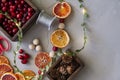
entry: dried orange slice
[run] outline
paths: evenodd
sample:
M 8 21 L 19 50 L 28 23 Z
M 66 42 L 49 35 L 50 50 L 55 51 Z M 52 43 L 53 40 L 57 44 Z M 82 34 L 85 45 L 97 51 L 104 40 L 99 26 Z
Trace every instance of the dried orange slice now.
M 12 67 L 10 65 L 3 63 L 1 64 L 0 65 L 0 78 L 4 73 L 8 72 L 11 72 L 12 74 L 13 70 Z
M 47 52 L 40 52 L 40 54 L 39 52 L 35 58 L 35 63 L 38 68 L 43 68 L 51 62 L 51 59 Z
M 9 62 L 8 58 L 4 56 L 0 56 L 0 64 L 3 63 L 9 64 Z
M 63 48 L 67 46 L 70 40 L 68 33 L 64 30 L 58 29 L 60 30 L 55 30 L 52 34 L 50 40 L 53 46 L 55 46 L 59 48 Z
M 12 73 L 6 73 L 2 75 L 0 79 L 1 80 L 18 80 L 16 76 Z
M 24 75 L 18 72 L 14 74 L 16 75 L 14 76 L 16 76 L 18 80 L 25 80 L 25 79 Z
M 24 76 L 25 76 L 25 80 L 31 80 L 36 74 L 31 70 L 26 70 L 22 71 Z
M 71 12 L 71 6 L 66 2 L 58 2 L 58 4 L 57 2 L 53 8 L 53 13 L 56 17 L 61 18 L 65 18 L 69 16 Z

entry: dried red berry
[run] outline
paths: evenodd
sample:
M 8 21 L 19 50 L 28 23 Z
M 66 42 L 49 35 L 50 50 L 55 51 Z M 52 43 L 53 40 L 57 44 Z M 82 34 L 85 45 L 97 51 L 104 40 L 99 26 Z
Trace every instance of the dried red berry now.
M 23 49 L 20 49 L 19 52 L 20 53 L 22 54 L 24 51 Z
M 23 57 L 26 59 L 30 58 L 30 55 L 28 53 L 24 53 L 26 54 L 23 54 Z
M 18 58 L 22 60 L 24 59 L 24 56 L 23 55 L 19 55 Z
M 20 62 L 23 64 L 27 64 L 28 62 L 28 60 L 26 59 L 24 59 Z
M 53 46 L 52 50 L 55 51 L 59 50 L 58 49 L 58 47 Z

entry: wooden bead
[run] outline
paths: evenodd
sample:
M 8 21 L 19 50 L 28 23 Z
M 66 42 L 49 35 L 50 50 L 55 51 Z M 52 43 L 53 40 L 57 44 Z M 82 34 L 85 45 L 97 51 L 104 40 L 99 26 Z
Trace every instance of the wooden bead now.
M 42 51 L 42 47 L 39 45 L 36 46 L 36 51 Z
M 29 49 L 34 50 L 35 49 L 35 45 L 33 44 L 29 44 Z
M 64 29 L 65 25 L 64 23 L 59 23 L 58 28 L 63 29 Z
M 33 42 L 34 45 L 38 45 L 40 43 L 39 39 L 34 39 Z
M 55 53 L 54 51 L 51 51 L 49 54 L 50 57 L 54 57 Z

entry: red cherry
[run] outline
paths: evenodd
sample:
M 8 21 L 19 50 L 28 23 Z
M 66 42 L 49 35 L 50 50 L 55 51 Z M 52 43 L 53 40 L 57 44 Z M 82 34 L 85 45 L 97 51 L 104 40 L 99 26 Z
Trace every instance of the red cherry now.
M 7 22 L 9 20 L 6 18 L 3 20 Z
M 3 22 L 4 27 L 7 23 L 5 22 Z
M 64 23 L 64 19 L 59 19 L 60 24 L 61 23 Z
M 6 29 L 7 31 L 11 31 L 11 27 L 10 29 L 7 25 L 4 26 L 8 27 Z
M 18 11 L 14 12 L 17 14 L 20 12 Z
M 7 32 L 11 35 L 12 33 L 12 31 Z
M 20 49 L 19 52 L 21 54 L 25 51 L 22 49 Z
M 23 54 L 24 58 L 26 59 L 30 58 L 30 55 L 28 53 L 24 53 L 26 54 Z
M 8 3 L 3 4 L 7 7 L 8 5 Z
M 15 26 L 15 24 L 16 23 L 12 22 L 12 26 Z
M 10 12 L 14 12 L 14 9 L 12 8 L 10 8 Z
M 16 9 L 16 6 L 11 6 L 10 8 L 14 10 Z
M 15 4 L 19 4 L 19 1 L 17 0 L 15 0 Z
M 20 19 L 22 18 L 22 15 L 21 14 L 17 14 L 17 18 Z
M 13 28 L 12 32 L 15 34 L 16 32 L 17 34 L 18 29 L 19 28 Z
M 21 4 L 24 4 L 25 3 L 24 0 L 21 0 Z
M 26 4 L 24 4 L 24 7 L 27 8 L 29 6 Z
M 28 8 L 28 12 L 32 12 L 34 10 L 32 8 Z
M 9 5 L 12 5 L 12 2 L 8 2 Z
M 7 1 L 5 0 L 0 1 L 3 3 L 4 3 Z
M 27 10 L 27 8 L 23 8 L 23 11 L 26 12 Z
M 52 50 L 55 51 L 59 50 L 58 49 L 58 47 L 53 46 Z
M 38 70 L 38 74 L 41 75 L 42 71 L 40 70 Z
M 30 16 L 27 16 L 26 19 L 29 20 L 30 18 Z
M 16 17 L 16 14 L 13 12 L 11 12 L 11 17 Z
M 6 7 L 2 7 L 2 11 L 5 11 L 3 12 L 7 11 L 7 8 Z
M 13 26 L 11 25 L 8 27 L 13 28 Z
M 4 18 L 4 15 L 0 13 L 0 19 Z
M 22 19 L 22 24 L 25 24 L 26 20 L 25 18 L 23 21 Z
M 24 59 L 24 56 L 23 55 L 19 55 L 18 58 L 22 60 Z
M 24 59 L 20 62 L 23 64 L 27 64 L 28 62 L 28 60 L 26 59 Z
M 20 8 L 21 10 L 22 6 L 21 4 L 20 4 L 18 4 L 18 8 Z

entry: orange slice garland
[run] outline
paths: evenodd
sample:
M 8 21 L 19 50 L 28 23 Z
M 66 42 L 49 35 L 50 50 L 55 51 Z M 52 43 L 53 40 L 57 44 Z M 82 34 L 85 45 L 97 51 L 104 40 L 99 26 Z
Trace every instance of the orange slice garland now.
M 59 48 L 63 48 L 67 46 L 70 40 L 70 39 L 67 32 L 64 30 L 58 29 L 60 30 L 55 30 L 52 34 L 50 40 L 54 47 L 55 46 Z
M 61 18 L 65 18 L 69 16 L 71 12 L 71 6 L 66 2 L 58 2 L 58 4 L 57 2 L 53 8 L 53 13 L 56 17 Z
M 0 64 L 4 63 L 9 64 L 9 62 L 8 58 L 4 56 L 0 56 Z
M 50 57 L 47 52 L 40 52 L 40 54 L 39 52 L 35 58 L 35 65 L 39 68 L 45 68 L 45 66 L 46 66 L 50 63 L 52 59 Z
M 11 66 L 7 64 L 3 63 L 1 64 L 0 65 L 0 78 L 4 73 L 9 72 L 13 73 L 13 70 Z
M 5 73 L 1 76 L 0 80 L 18 80 L 16 76 L 12 73 Z
M 31 70 L 24 70 L 22 71 L 24 76 L 25 76 L 25 80 L 31 80 L 36 74 Z
M 14 74 L 16 75 L 14 76 L 16 76 L 18 80 L 25 80 L 25 79 L 24 75 L 18 72 Z

